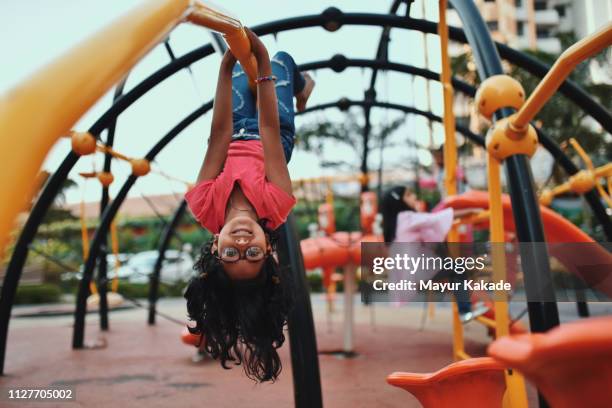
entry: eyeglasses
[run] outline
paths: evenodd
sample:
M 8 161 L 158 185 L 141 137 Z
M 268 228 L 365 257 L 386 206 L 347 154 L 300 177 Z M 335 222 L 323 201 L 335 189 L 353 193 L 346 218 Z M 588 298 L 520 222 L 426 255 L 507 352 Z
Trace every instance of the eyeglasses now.
M 247 248 L 243 255 L 236 247 L 227 247 L 222 249 L 220 257 L 217 251 L 216 255 L 217 259 L 227 263 L 234 263 L 240 260 L 245 259 L 249 262 L 256 262 L 260 261 L 266 257 L 269 254 L 259 247 L 255 246 Z

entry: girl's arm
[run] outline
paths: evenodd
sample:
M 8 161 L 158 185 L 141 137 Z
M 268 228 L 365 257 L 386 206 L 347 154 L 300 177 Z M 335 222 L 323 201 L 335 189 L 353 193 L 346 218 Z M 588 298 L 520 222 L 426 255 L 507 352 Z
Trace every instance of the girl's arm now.
M 236 59 L 228 50 L 224 55 L 221 63 L 214 104 L 210 136 L 208 145 L 204 160 L 198 176 L 197 183 L 201 182 L 202 180 L 213 179 L 222 171 L 232 136 L 233 131 L 232 112 L 232 72 Z
M 257 106 L 259 114 L 259 130 L 263 147 L 266 178 L 271 182 L 275 184 L 288 194 L 292 194 L 292 187 L 280 135 L 280 125 L 278 109 L 278 105 L 274 81 L 263 81 L 257 85 Z M 258 67 L 258 77 L 270 76 L 272 73 L 271 64 L 267 50 L 259 38 L 250 30 L 246 28 L 251 44 L 253 53 L 257 61 Z

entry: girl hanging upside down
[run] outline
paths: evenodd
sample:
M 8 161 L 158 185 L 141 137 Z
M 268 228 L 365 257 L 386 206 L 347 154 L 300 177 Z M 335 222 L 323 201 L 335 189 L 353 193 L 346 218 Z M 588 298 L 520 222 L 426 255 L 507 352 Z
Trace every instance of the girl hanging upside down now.
M 286 340 L 283 331 L 291 305 L 291 287 L 288 275 L 280 268 L 276 251 L 276 229 L 283 224 L 295 203 L 287 165 L 293 151 L 295 132 L 293 99 L 295 95 L 298 112 L 304 109 L 315 83 L 309 75 L 300 73 L 292 57 L 281 51 L 270 60 L 265 46 L 253 32 L 246 29 L 258 67 L 257 91 L 255 95 L 250 91 L 246 74 L 230 52 L 226 52 L 221 63 L 215 99 L 209 143 L 195 187 L 185 195 L 189 208 L 201 225 L 214 234 L 213 238 L 204 246 L 194 268 L 199 274 L 190 281 L 185 293 L 189 318 L 195 325 L 188 329 L 194 334 L 202 334 L 202 347 L 226 369 L 229 362 L 243 364 L 246 375 L 260 382 L 276 380 L 282 368 L 277 350 Z

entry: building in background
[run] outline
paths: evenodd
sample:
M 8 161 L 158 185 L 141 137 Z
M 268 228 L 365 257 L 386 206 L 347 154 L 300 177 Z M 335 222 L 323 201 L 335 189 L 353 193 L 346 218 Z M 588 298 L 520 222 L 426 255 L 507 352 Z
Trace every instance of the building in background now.
M 581 39 L 599 29 L 612 20 L 612 0 L 474 0 L 496 41 L 502 42 L 519 49 L 537 49 L 557 55 L 563 51 L 561 42 L 558 38 L 558 34 L 574 32 L 576 39 Z M 455 10 L 450 7 L 448 18 L 451 24 L 460 25 L 460 20 Z
M 549 0 L 558 12 L 560 17 L 559 32 L 573 32 L 577 40 L 581 39 L 601 29 L 603 26 L 612 22 L 612 0 L 555 0 L 557 1 Z M 593 83 L 601 83 L 612 84 L 612 49 L 608 48 L 606 52 L 606 58 L 597 60 L 592 58 L 589 63 L 591 79 Z
M 562 20 L 561 15 L 567 15 L 567 7 L 573 0 L 474 0 L 495 40 L 509 45 L 514 48 L 523 49 L 536 49 L 555 54 L 561 52 L 561 43 L 557 37 Z M 460 21 L 454 10 L 450 10 L 449 20 Z

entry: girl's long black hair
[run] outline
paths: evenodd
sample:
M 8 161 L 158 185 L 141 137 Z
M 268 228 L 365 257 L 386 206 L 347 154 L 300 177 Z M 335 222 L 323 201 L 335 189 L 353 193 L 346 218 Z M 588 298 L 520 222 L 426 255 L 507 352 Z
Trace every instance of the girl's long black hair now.
M 403 186 L 395 186 L 386 191 L 383 195 L 380 207 L 383 218 L 382 222 L 383 224 L 383 231 L 384 241 L 387 243 L 393 242 L 395 239 L 397 224 L 397 217 L 400 212 L 405 211 L 415 211 L 415 209 L 405 203 L 403 199 L 403 196 L 407 187 Z
M 199 273 L 189 283 L 184 295 L 187 301 L 188 318 L 195 323 L 195 327 L 187 327 L 191 333 L 202 335 L 203 347 L 212 357 L 219 360 L 223 368 L 229 369 L 228 363 L 242 364 L 247 377 L 260 382 L 275 381 L 283 368 L 277 350 L 285 341 L 284 327 L 290 310 L 292 297 L 290 291 L 292 287 L 289 274 L 283 272 L 273 256 L 267 257 L 258 276 L 252 280 L 238 281 L 230 279 L 220 262 L 211 251 L 214 240 L 213 238 L 202 247 L 200 256 L 193 268 Z M 265 228 L 265 221 L 261 224 L 268 236 L 274 251 L 276 246 L 276 233 Z

